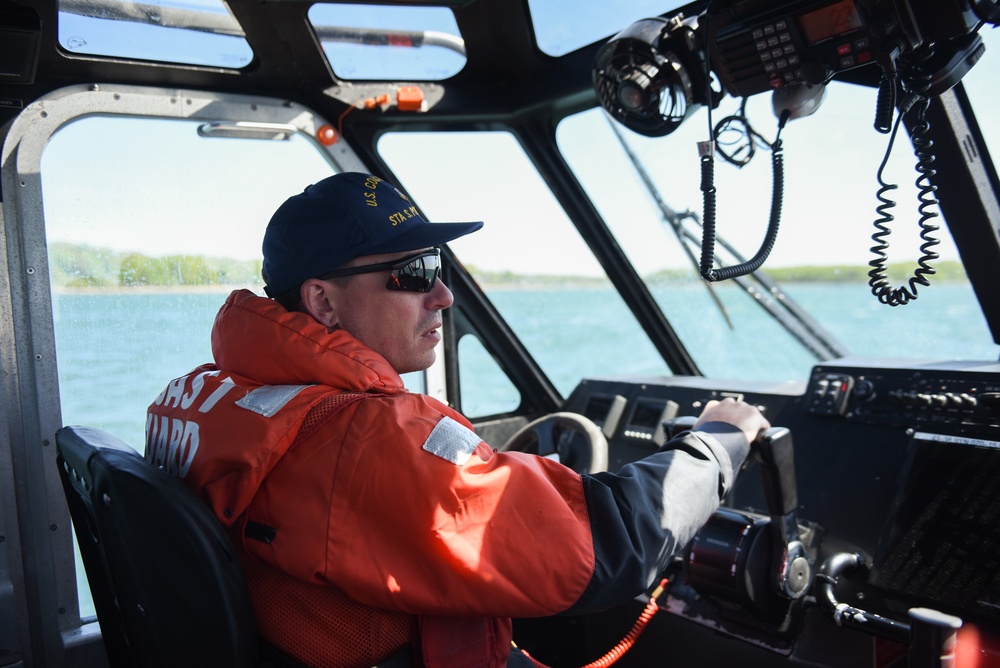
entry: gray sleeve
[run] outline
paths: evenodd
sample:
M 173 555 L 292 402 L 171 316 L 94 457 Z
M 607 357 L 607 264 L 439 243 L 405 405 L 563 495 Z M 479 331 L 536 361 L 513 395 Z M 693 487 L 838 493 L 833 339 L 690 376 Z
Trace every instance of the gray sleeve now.
M 690 435 L 697 439 L 711 452 L 711 456 L 717 461 L 720 467 L 719 494 L 721 499 L 731 489 L 736 475 L 749 453 L 750 444 L 742 430 L 731 424 L 724 422 L 709 422 L 699 426 L 697 430 L 682 433 L 664 445 L 663 449 L 685 448 L 687 441 L 682 437 Z
M 625 466 L 616 473 L 603 473 L 582 476 L 590 520 L 595 558 L 595 571 L 587 590 L 568 612 L 573 613 L 600 609 L 626 601 L 645 591 L 664 569 L 675 553 L 685 545 L 718 507 L 723 495 L 732 485 L 749 445 L 743 433 L 716 426 L 726 423 L 708 423 L 705 430 L 684 432 L 670 441 L 656 453 Z

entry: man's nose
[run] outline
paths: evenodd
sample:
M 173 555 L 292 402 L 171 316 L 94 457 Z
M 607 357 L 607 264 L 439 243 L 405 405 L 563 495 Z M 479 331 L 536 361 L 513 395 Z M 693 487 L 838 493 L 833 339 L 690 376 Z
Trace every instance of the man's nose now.
M 428 294 L 429 303 L 433 310 L 442 310 L 448 308 L 453 304 L 454 300 L 453 294 L 441 278 L 436 281 L 434 286 Z

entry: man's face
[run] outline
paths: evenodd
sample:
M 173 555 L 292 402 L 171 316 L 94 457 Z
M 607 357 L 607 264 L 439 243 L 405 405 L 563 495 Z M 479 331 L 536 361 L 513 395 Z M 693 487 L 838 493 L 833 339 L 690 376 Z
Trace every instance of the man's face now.
M 424 293 L 386 290 L 386 284 L 390 274 L 388 270 L 355 275 L 344 281 L 330 281 L 331 296 L 337 312 L 338 325 L 384 357 L 399 374 L 427 369 L 435 360 L 434 348 L 440 340 L 441 311 L 453 304 L 453 295 L 439 277 L 430 292 Z M 395 261 L 414 254 L 417 250 L 399 253 L 365 256 L 354 259 L 348 266 L 358 266 Z

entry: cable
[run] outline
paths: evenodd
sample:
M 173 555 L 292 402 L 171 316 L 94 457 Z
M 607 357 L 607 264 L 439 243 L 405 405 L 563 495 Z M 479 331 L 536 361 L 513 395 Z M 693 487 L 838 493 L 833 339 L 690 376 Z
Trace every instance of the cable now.
M 875 209 L 879 216 L 874 222 L 877 231 L 871 237 L 875 244 L 870 250 L 876 257 L 868 263 L 872 269 L 868 272 L 870 285 L 873 294 L 881 303 L 893 306 L 904 305 L 918 297 L 918 286 L 930 286 L 927 276 L 936 273 L 930 263 L 940 256 L 931 249 L 941 242 L 931 235 L 940 228 L 929 222 L 939 214 L 931 209 L 939 203 L 935 195 L 936 188 L 931 182 L 937 171 L 932 167 L 935 157 L 932 151 L 933 141 L 925 136 L 929 128 L 926 116 L 929 100 L 917 93 L 910 93 L 903 101 L 888 144 L 885 155 L 877 173 L 879 187 L 876 196 L 880 203 Z M 918 189 L 919 235 L 922 240 L 917 267 L 904 286 L 893 288 L 887 277 L 888 256 L 885 251 L 889 246 L 888 238 L 892 232 L 887 225 L 895 219 L 889 212 L 897 204 L 885 194 L 899 186 L 884 182 L 883 174 L 903 117 L 919 101 L 917 121 L 911 133 L 911 139 L 917 160 L 915 168 L 919 175 L 915 182 Z
M 714 163 L 710 152 L 703 152 L 700 158 L 701 180 L 701 189 L 703 193 L 702 249 L 700 264 L 700 273 L 706 280 L 713 281 L 714 277 L 710 277 L 714 263 L 714 250 L 716 242 L 716 189 L 714 185 Z
M 770 149 L 771 145 L 767 140 L 753 129 L 748 120 L 745 112 L 748 98 L 744 97 L 738 113 L 723 118 L 714 128 L 712 132 L 718 151 L 726 161 L 740 168 L 749 164 L 755 155 L 757 148 Z
M 361 99 L 350 105 L 342 112 L 338 118 L 335 138 L 332 143 L 338 140 L 343 136 L 343 123 L 346 116 L 355 109 L 373 109 L 377 107 L 384 107 L 392 105 L 394 102 L 389 94 L 380 94 L 380 95 Z
M 743 276 L 757 271 L 769 255 L 777 237 L 780 221 L 783 196 L 783 150 L 780 135 L 791 114 L 789 110 L 784 110 L 779 118 L 778 129 L 775 140 L 770 146 L 772 153 L 772 175 L 773 181 L 770 218 L 764 240 L 756 255 L 746 262 L 717 269 L 713 267 L 714 263 L 716 204 L 716 190 L 714 186 L 714 158 L 711 152 L 704 152 L 701 157 L 702 189 L 704 202 L 702 254 L 700 268 L 702 279 L 712 282 Z M 759 137 L 748 125 L 749 132 L 753 132 L 749 141 L 754 142 L 754 136 Z
M 699 142 L 700 164 L 702 178 L 701 189 L 703 193 L 702 250 L 699 269 L 703 279 L 712 282 L 743 276 L 757 271 L 769 255 L 776 239 L 779 225 L 783 192 L 783 159 L 780 133 L 792 114 L 789 110 L 782 111 L 779 117 L 778 129 L 774 143 L 770 145 L 772 156 L 773 185 L 770 218 L 764 241 L 755 256 L 748 261 L 732 266 L 715 269 L 716 217 L 717 193 L 714 183 L 714 157 L 717 135 L 731 126 L 730 118 L 723 119 L 717 128 L 712 125 L 712 105 L 709 99 L 707 114 L 709 142 Z M 744 98 L 737 119 L 745 126 L 749 144 L 747 162 L 753 156 L 754 144 L 759 138 L 767 146 L 766 141 L 751 128 L 744 116 L 746 99 Z M 704 72 L 707 90 L 710 97 L 712 76 L 710 58 L 706 58 Z M 728 153 L 720 149 L 725 159 L 739 166 Z M 708 1 L 704 14 L 709 14 L 712 1 Z
M 612 665 L 633 647 L 636 640 L 659 609 L 656 599 L 661 596 L 667 585 L 668 581 L 665 577 L 653 591 L 646 605 L 627 635 L 602 657 L 586 665 L 582 668 L 606 668 Z M 545 664 L 533 658 L 524 650 L 520 651 L 538 668 L 549 668 Z

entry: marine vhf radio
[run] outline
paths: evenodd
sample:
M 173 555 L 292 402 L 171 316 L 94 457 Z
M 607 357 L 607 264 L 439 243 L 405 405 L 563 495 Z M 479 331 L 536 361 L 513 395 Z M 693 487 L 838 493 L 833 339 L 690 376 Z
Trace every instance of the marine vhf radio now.
M 928 263 L 938 257 L 932 249 L 940 242 L 931 234 L 939 228 L 930 221 L 936 217 L 931 146 L 923 137 L 928 127 L 925 114 L 929 99 L 950 89 L 979 60 L 985 48 L 977 32 L 985 23 L 1000 23 L 1000 0 L 710 0 L 697 17 L 657 17 L 636 22 L 610 39 L 595 56 L 593 79 L 599 101 L 614 119 L 641 135 L 662 136 L 673 131 L 701 105 L 708 109 L 710 140 L 699 143 L 704 203 L 700 274 L 706 281 L 715 282 L 756 272 L 768 256 L 776 238 L 781 215 L 783 164 L 780 132 L 788 120 L 810 115 L 820 106 L 828 81 L 852 69 L 877 65 L 881 72 L 875 115 L 875 130 L 891 135 L 886 155 L 890 152 L 901 118 L 913 107 L 917 118 L 911 136 L 917 162 L 922 256 L 907 286 L 892 289 L 886 277 L 890 211 L 896 204 L 885 195 L 897 186 L 883 182 L 879 167 L 878 206 L 869 284 L 879 301 L 896 307 L 916 298 L 916 285 L 929 285 L 925 275 L 935 273 Z M 717 140 L 720 134 L 743 125 L 749 146 L 761 138 L 748 124 L 742 110 L 713 126 L 711 113 L 725 93 L 742 98 L 772 90 L 774 111 L 779 120 L 777 138 L 767 145 L 772 155 L 773 186 L 770 221 L 760 249 L 752 259 L 732 266 L 715 266 L 715 221 L 717 194 L 714 182 L 714 155 L 717 150 L 727 161 L 743 167 L 752 155 L 750 150 L 741 161 L 724 151 Z M 711 86 L 713 72 L 722 90 Z
M 933 55 L 929 50 L 965 36 L 975 37 L 974 32 L 984 20 L 995 20 L 996 3 L 971 3 L 958 0 L 792 0 L 776 4 L 762 0 L 717 0 L 709 5 L 704 18 L 707 44 L 712 66 L 724 88 L 733 96 L 744 97 L 794 84 L 823 84 L 839 73 L 874 62 L 884 65 L 913 53 L 913 64 Z M 943 74 L 955 84 L 974 63 L 962 60 Z M 973 53 L 978 49 L 965 44 L 962 50 Z
M 924 138 L 928 127 L 925 114 L 929 99 L 951 88 L 978 61 L 985 49 L 976 31 L 984 22 L 996 22 L 1000 16 L 997 0 L 941 0 L 791 0 L 774 5 L 762 0 L 722 0 L 710 3 L 703 18 L 709 60 L 725 91 L 742 98 L 770 90 L 774 92 L 774 107 L 780 127 L 801 108 L 807 116 L 819 105 L 825 84 L 838 74 L 873 63 L 882 68 L 875 114 L 875 129 L 882 134 L 892 133 L 886 153 L 888 159 L 900 120 L 914 106 L 917 120 L 911 136 L 917 161 L 920 218 L 921 256 L 907 284 L 893 288 L 887 279 L 888 240 L 895 202 L 886 195 L 897 186 L 883 180 L 884 161 L 878 171 L 877 214 L 868 282 L 874 295 L 884 304 L 898 306 L 917 298 L 918 286 L 928 286 L 939 240 L 934 236 L 937 200 L 934 194 L 931 143 Z M 776 213 L 772 213 L 772 223 L 757 263 L 717 271 L 712 268 L 714 227 L 707 230 L 703 244 L 702 276 L 711 281 L 756 269 L 766 256 L 777 230 Z M 776 170 L 776 193 L 780 193 L 780 175 Z M 706 207 L 715 194 L 706 190 Z M 893 119 L 897 108 L 900 112 L 894 127 Z

